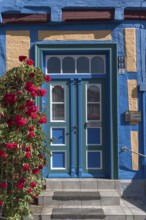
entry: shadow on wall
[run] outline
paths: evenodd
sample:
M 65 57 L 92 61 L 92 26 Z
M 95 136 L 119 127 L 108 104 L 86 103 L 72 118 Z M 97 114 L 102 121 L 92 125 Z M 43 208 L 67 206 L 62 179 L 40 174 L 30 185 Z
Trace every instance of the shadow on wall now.
M 144 179 L 140 179 L 140 178 L 138 174 L 135 174 L 134 178 L 132 180 L 126 179 L 121 180 L 121 197 L 126 201 L 127 205 L 127 206 L 132 207 L 132 205 L 136 206 L 136 207 L 141 209 L 142 210 L 146 212 L 146 180 Z M 134 171 L 133 170 L 126 168 L 128 167 L 120 166 L 120 169 L 128 172 Z

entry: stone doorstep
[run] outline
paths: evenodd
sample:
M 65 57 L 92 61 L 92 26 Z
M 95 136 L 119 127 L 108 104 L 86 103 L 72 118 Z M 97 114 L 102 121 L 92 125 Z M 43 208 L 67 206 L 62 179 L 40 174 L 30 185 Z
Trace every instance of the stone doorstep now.
M 111 205 L 120 205 L 120 197 L 116 190 L 99 190 L 97 195 L 97 192 L 90 191 L 88 192 L 66 191 L 65 192 L 59 191 L 54 192 L 48 191 L 46 191 L 43 195 L 39 197 L 38 201 L 39 205 L 47 205 L 51 207 L 55 207 L 57 205 L 67 206 L 71 206 L 75 204 L 79 206 L 80 207 L 86 206 L 90 206 Z M 53 198 L 54 194 L 54 193 L 60 195 L 60 199 L 58 196 L 58 199 Z M 73 196 L 74 194 L 74 198 L 72 198 L 68 195 L 70 195 L 71 192 Z M 80 198 L 75 196 L 78 193 L 79 196 L 80 194 Z M 66 195 L 66 199 L 63 195 L 64 194 Z M 89 198 L 89 200 L 87 196 L 91 196 Z M 83 195 L 87 195 L 85 196 L 83 198 Z M 94 196 L 93 194 L 94 192 Z M 61 197 L 62 194 L 62 198 Z M 96 195 L 96 199 L 95 197 Z
M 85 189 L 92 190 L 107 189 L 116 189 L 120 194 L 120 182 L 119 180 L 115 180 L 99 179 L 88 179 L 84 178 L 86 179 L 46 179 L 46 185 L 47 189 L 54 190 L 54 191 L 59 189 L 60 190 L 64 190 L 62 191 L 69 189 L 80 190 Z

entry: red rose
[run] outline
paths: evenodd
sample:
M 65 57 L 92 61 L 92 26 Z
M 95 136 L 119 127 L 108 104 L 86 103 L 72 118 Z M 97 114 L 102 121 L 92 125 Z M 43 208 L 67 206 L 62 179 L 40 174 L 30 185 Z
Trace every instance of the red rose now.
M 32 189 L 30 188 L 26 191 L 30 194 L 32 193 Z
M 35 183 L 37 182 L 31 182 L 30 185 L 31 188 L 35 188 L 37 184 Z
M 12 123 L 12 120 L 9 120 L 5 123 L 7 123 L 8 127 L 11 127 Z
M 24 184 L 22 183 L 18 183 L 17 185 L 17 189 L 23 189 L 24 188 Z
M 8 149 L 12 149 L 17 148 L 17 144 L 18 145 L 15 141 L 14 143 L 6 143 L 5 145 Z
M 34 64 L 34 61 L 30 59 L 29 58 L 26 62 L 27 64 L 31 66 L 32 65 Z
M 28 136 L 29 138 L 33 138 L 35 134 L 34 133 L 32 130 L 31 132 L 29 132 Z
M 28 56 L 25 56 L 21 55 L 20 57 L 19 55 L 19 60 L 20 62 L 24 61 L 27 57 Z
M 35 126 L 34 128 L 34 126 L 31 126 L 27 129 L 30 131 L 34 131 Z
M 38 167 L 40 170 L 43 169 L 43 165 L 41 163 Z
M 33 112 L 32 112 L 30 116 L 32 119 L 36 119 L 37 118 L 37 114 Z
M 4 203 L 1 199 L 0 202 L 0 206 L 3 206 Z
M 31 81 L 27 81 L 29 82 L 26 82 L 24 89 L 28 91 L 29 89 L 33 84 Z
M 47 118 L 43 116 L 43 117 L 39 119 L 39 123 L 42 124 L 47 122 Z
M 38 195 L 33 195 L 33 198 L 36 199 L 38 198 Z
M 46 94 L 46 90 L 41 88 L 39 90 L 38 88 L 37 96 L 45 96 Z
M 29 107 L 28 108 L 25 113 L 30 116 L 31 116 L 32 111 L 33 112 L 37 112 L 38 110 L 38 106 L 34 106 L 36 105 Z
M 42 159 L 45 157 L 41 154 L 38 154 L 38 156 L 41 160 Z
M 32 173 L 36 175 L 39 174 L 39 170 L 40 169 L 36 168 L 32 170 Z
M 29 152 L 31 149 L 31 147 L 29 146 L 27 147 L 26 147 L 25 151 Z
M 28 77 L 33 78 L 35 74 L 33 72 L 28 75 L 30 76 Z
M 2 189 L 6 189 L 7 187 L 7 183 L 6 182 L 2 182 L 0 185 Z
M 51 81 L 51 77 L 47 75 L 45 76 L 44 77 L 45 81 L 47 82 Z
M 0 150 L 0 155 L 1 155 L 5 152 L 3 150 Z
M 1 156 L 3 159 L 7 158 L 7 154 L 6 153 L 2 153 L 4 154 L 1 154 Z
M 16 115 L 14 119 L 14 123 L 20 127 L 25 125 L 27 123 L 27 119 L 22 118 L 22 116 L 20 115 Z
M 41 96 L 45 96 L 47 91 L 44 89 L 40 88 L 37 93 L 37 95 L 43 97 Z
M 24 108 L 24 106 L 20 106 L 19 109 L 19 110 L 23 110 Z
M 31 159 L 31 155 L 28 151 L 25 155 L 25 158 L 29 159 L 30 157 Z
M 23 167 L 24 170 L 27 171 L 30 169 L 30 165 L 28 164 L 24 164 Z
M 34 105 L 34 101 L 30 100 L 27 100 L 25 104 L 26 107 L 30 107 Z
M 17 92 L 18 95 L 21 95 L 22 93 L 19 89 Z
M 22 178 L 19 180 L 21 181 L 19 182 L 24 184 L 26 181 L 26 179 Z
M 15 103 L 17 100 L 14 94 L 12 93 L 7 93 L 6 95 L 5 93 L 4 100 L 5 100 L 10 103 Z

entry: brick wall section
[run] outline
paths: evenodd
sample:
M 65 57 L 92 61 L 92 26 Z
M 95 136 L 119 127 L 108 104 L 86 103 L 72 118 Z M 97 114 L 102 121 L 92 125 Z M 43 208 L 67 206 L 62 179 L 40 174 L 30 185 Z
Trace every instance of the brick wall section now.
M 126 61 L 126 68 L 127 72 L 135 72 L 137 71 L 136 64 L 136 29 L 134 28 L 126 28 L 125 31 L 125 45 Z
M 39 31 L 38 34 L 38 39 L 41 40 L 112 40 L 111 31 L 107 30 L 104 30 L 100 31 Z
M 21 64 L 18 59 L 18 57 L 21 55 L 25 55 L 29 57 L 30 41 L 30 32 L 28 31 L 7 31 L 6 34 L 6 46 L 7 62 L 6 60 L 7 70 L 8 70 Z
M 131 131 L 130 136 L 131 134 L 131 150 L 134 152 L 138 153 L 139 149 L 138 138 L 138 131 Z M 139 170 L 139 156 L 136 154 L 132 153 L 132 169 L 135 170 Z
M 132 111 L 137 111 L 138 109 L 138 98 L 137 85 L 137 81 L 135 80 L 129 80 L 127 81 L 128 85 L 128 98 L 129 110 Z

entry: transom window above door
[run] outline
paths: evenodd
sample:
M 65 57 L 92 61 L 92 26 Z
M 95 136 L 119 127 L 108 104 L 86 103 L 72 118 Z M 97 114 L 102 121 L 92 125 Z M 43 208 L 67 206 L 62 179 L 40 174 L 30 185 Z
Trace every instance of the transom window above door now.
M 46 74 L 105 74 L 106 72 L 106 56 L 104 55 L 51 55 L 49 56 L 50 55 L 46 56 Z

